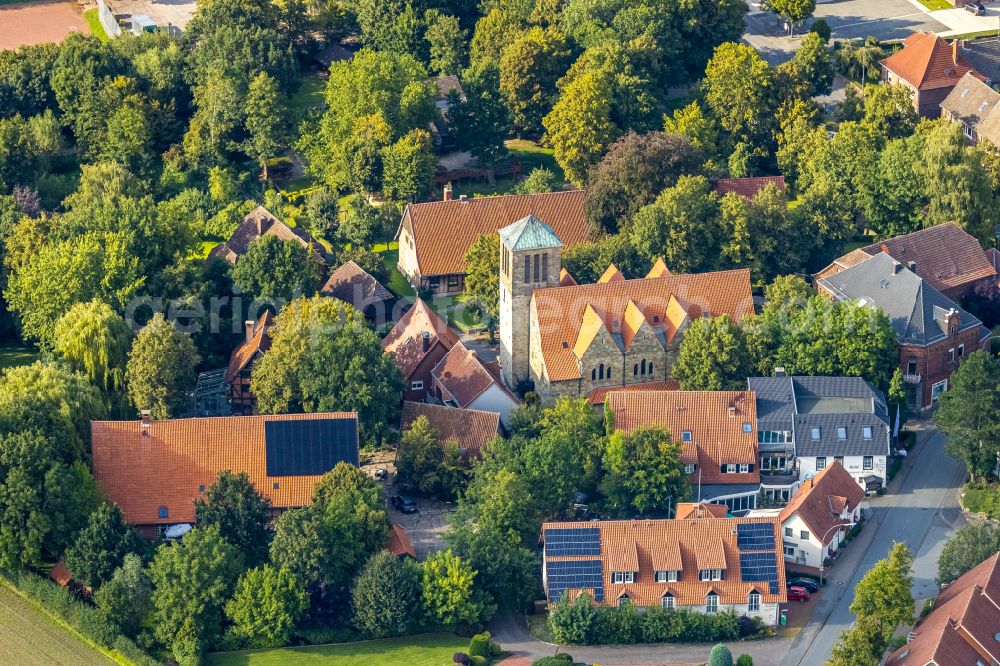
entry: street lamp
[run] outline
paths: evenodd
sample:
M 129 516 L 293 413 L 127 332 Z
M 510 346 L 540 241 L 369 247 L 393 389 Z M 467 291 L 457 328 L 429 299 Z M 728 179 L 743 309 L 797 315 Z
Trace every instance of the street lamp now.
M 833 525 L 826 531 L 820 539 L 821 545 L 821 549 L 825 549 L 825 536 L 835 529 L 857 525 L 857 521 L 852 522 L 847 522 Z M 825 553 L 821 552 L 821 559 L 819 567 L 820 577 L 820 587 L 824 584 L 823 572 L 824 574 Z

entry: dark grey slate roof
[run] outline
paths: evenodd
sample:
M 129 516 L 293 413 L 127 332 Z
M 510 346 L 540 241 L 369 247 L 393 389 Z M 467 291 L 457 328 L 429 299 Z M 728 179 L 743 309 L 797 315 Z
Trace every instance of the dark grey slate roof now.
M 863 262 L 829 277 L 818 279 L 819 283 L 841 300 L 851 300 L 882 309 L 886 313 L 901 342 L 927 345 L 946 337 L 945 318 L 952 308 L 959 312 L 960 330 L 965 330 L 982 324 L 979 320 L 935 289 L 914 273 L 887 254 L 882 252 Z
M 748 378 L 748 389 L 755 392 L 758 430 L 791 431 L 795 413 L 792 377 L 754 377 Z
M 713 485 L 701 485 L 701 501 L 710 501 L 716 498 L 758 492 L 760 488 L 759 484 L 717 484 Z M 692 485 L 692 495 L 696 500 L 698 496 L 698 488 L 697 483 Z
M 962 46 L 961 55 L 981 73 L 993 82 L 1000 82 L 1000 40 L 996 37 L 987 37 L 971 40 L 962 40 Z
M 889 426 L 887 417 L 875 414 L 855 414 L 822 414 L 800 415 L 795 418 L 796 452 L 797 457 L 830 456 L 889 455 Z M 864 439 L 864 426 L 869 426 L 873 429 L 871 439 Z M 811 438 L 811 430 L 815 427 L 820 428 L 820 439 Z M 846 437 L 839 440 L 837 430 L 840 426 L 844 428 Z

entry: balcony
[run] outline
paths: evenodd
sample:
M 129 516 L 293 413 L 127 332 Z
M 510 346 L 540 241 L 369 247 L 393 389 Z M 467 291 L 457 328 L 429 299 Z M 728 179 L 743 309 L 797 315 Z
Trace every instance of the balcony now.
M 904 383 L 913 384 L 920 384 L 921 380 L 921 374 L 915 374 L 903 373 L 903 379 Z
M 762 485 L 771 486 L 786 486 L 795 484 L 799 478 L 798 470 L 761 470 L 760 475 L 760 480 Z

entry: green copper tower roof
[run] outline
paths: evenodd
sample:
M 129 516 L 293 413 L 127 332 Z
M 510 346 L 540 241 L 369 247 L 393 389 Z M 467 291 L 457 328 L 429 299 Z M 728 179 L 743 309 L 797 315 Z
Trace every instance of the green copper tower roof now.
M 541 249 L 558 248 L 564 246 L 551 227 L 532 215 L 529 215 L 508 226 L 499 230 L 500 237 L 505 246 L 514 251 L 520 251 Z

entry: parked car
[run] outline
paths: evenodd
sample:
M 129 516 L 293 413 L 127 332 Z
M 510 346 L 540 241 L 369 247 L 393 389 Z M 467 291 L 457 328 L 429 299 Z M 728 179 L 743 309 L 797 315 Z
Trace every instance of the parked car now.
M 810 594 L 818 592 L 820 588 L 819 583 L 813 579 L 809 578 L 799 577 L 800 578 L 795 578 L 788 581 L 788 586 L 793 586 L 805 588 Z
M 789 586 L 787 594 L 788 601 L 794 601 L 807 602 L 811 597 L 810 593 L 805 588 L 796 586 Z
M 374 471 L 373 474 L 374 478 L 381 480 L 386 480 L 388 477 L 388 470 L 380 468 Z
M 964 5 L 965 10 L 971 13 L 976 16 L 984 15 L 986 11 L 984 5 L 980 2 L 975 2 L 971 3 L 968 3 Z
M 392 506 L 402 513 L 407 514 L 414 513 L 418 510 L 415 502 L 409 497 L 402 495 L 396 495 L 391 498 Z

